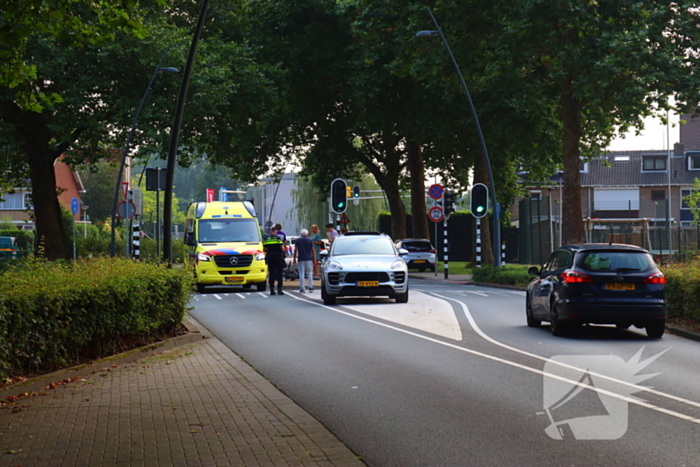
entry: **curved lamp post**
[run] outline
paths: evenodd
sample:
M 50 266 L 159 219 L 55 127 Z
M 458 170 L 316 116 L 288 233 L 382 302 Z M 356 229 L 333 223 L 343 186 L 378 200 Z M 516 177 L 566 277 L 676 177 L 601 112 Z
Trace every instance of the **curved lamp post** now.
M 197 24 L 194 31 L 187 61 L 181 85 L 173 126 L 171 132 L 171 140 L 167 162 L 166 182 L 164 198 L 163 217 L 163 255 L 168 267 L 172 267 L 172 210 L 173 190 L 174 172 L 176 168 L 177 151 L 179 142 L 179 136 L 189 82 L 193 67 L 198 43 L 206 16 L 210 0 L 203 0 L 201 6 Z
M 492 247 L 494 258 L 494 267 L 501 267 L 500 236 L 500 207 L 497 202 L 496 191 L 490 162 L 485 142 L 477 114 L 466 84 L 460 69 L 447 41 L 429 7 L 427 9 L 437 30 L 427 30 L 418 32 L 415 37 L 422 37 L 439 35 L 453 63 L 458 76 L 459 76 L 463 89 L 468 101 L 474 120 L 481 146 L 483 156 L 487 168 L 491 195 L 494 208 L 493 215 L 493 220 Z
M 155 80 L 156 76 L 159 71 L 172 72 L 176 73 L 180 70 L 176 68 L 161 66 L 168 53 L 166 49 L 155 70 L 143 96 L 136 113 L 125 145 L 119 169 L 114 193 L 113 202 L 111 222 L 111 257 L 114 257 L 116 253 L 115 236 L 116 213 L 121 183 L 126 160 L 129 150 L 130 145 L 135 129 L 140 114 L 150 90 Z

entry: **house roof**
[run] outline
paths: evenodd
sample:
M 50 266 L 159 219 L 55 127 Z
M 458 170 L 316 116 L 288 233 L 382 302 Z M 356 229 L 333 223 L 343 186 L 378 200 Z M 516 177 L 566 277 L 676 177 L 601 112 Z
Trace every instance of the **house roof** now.
M 668 170 L 648 171 L 642 171 L 642 160 L 646 156 L 668 157 L 668 150 L 651 150 L 649 151 L 615 151 L 607 153 L 599 158 L 589 161 L 585 172 L 581 172 L 581 186 L 585 187 L 668 186 L 669 182 L 669 174 Z M 678 157 L 674 155 L 672 150 L 671 155 L 671 186 L 689 186 L 693 185 L 695 178 L 700 178 L 700 171 L 688 171 L 688 155 L 700 156 L 700 152 L 696 151 L 689 152 L 685 155 Z M 628 155 L 628 160 L 618 160 L 627 158 L 623 157 Z

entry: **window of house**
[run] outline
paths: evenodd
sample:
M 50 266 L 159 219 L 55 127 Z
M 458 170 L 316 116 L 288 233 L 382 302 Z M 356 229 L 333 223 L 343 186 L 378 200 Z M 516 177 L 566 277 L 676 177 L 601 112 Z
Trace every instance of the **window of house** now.
M 0 210 L 23 210 L 26 208 L 25 203 L 25 193 L 21 193 L 3 194 L 2 197 L 4 201 L 0 203 Z
M 588 171 L 588 162 L 581 162 L 579 167 L 579 171 L 582 173 L 587 173 Z
M 643 170 L 647 171 L 666 170 L 666 156 L 643 156 Z
M 530 194 L 530 200 L 533 201 L 538 201 L 542 199 L 542 195 L 540 191 L 531 191 Z
M 688 157 L 688 170 L 700 170 L 700 154 L 689 154 Z
M 661 200 L 665 200 L 666 198 L 666 191 L 662 190 L 652 190 L 651 195 L 651 200 L 656 201 Z
M 689 189 L 682 189 L 681 192 L 681 209 L 687 210 L 691 209 L 685 198 L 691 194 L 691 190 Z

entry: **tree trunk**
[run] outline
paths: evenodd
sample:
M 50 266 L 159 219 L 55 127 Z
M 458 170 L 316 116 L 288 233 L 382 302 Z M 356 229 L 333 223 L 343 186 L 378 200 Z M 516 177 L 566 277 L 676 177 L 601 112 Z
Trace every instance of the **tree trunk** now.
M 491 228 L 492 216 L 489 213 L 480 220 L 481 228 L 481 259 L 482 265 L 493 264 L 494 260 L 492 244 L 492 230 Z M 474 163 L 474 183 L 482 183 L 489 188 L 489 210 L 496 209 L 491 204 L 491 188 L 488 181 L 488 173 L 484 158 L 483 157 L 476 157 Z M 476 232 L 476 220 L 475 218 L 474 227 Z
M 563 245 L 586 242 L 582 215 L 580 181 L 580 143 L 582 131 L 581 124 L 581 104 L 573 94 L 573 87 L 569 76 L 562 85 L 562 113 L 564 134 L 563 139 L 563 159 L 564 165 L 563 204 L 567 208 L 563 211 L 562 220 L 562 241 Z
M 26 153 L 32 187 L 32 203 L 34 207 L 34 220 L 37 234 L 38 254 L 43 257 L 50 260 L 63 259 L 69 259 L 66 234 L 62 219 L 61 209 L 56 188 L 56 179 L 54 169 L 54 164 L 57 158 L 61 155 L 61 151 L 51 150 L 51 136 L 43 114 L 29 111 L 23 111 L 14 106 L 8 113 L 12 118 L 13 123 L 18 132 L 22 135 L 24 149 Z
M 30 177 L 32 184 L 32 199 L 34 207 L 34 219 L 36 227 L 39 249 L 38 254 L 50 260 L 63 259 L 69 259 L 66 244 L 66 234 L 62 219 L 61 210 L 56 189 L 56 181 L 54 169 L 54 162 L 58 156 L 54 152 L 38 146 L 32 147 L 32 143 L 28 141 L 28 146 L 32 149 L 28 150 L 28 159 L 30 170 Z
M 411 203 L 412 217 L 413 237 L 430 239 L 425 195 L 425 169 L 420 146 L 415 142 L 409 141 L 407 145 L 408 155 L 408 167 L 410 172 L 411 182 Z
M 400 196 L 400 192 L 397 180 L 389 181 L 387 177 L 388 183 L 383 186 L 382 187 L 387 197 L 391 214 L 391 235 L 392 239 L 397 240 L 402 239 L 407 237 L 406 228 L 406 211 L 404 203 Z

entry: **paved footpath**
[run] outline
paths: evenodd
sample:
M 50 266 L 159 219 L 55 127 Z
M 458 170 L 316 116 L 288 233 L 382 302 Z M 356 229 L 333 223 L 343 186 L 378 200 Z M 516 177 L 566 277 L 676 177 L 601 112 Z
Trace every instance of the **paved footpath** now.
M 39 389 L 34 395 L 0 406 L 0 466 L 343 466 L 352 467 L 365 465 L 354 454 L 323 426 L 244 362 L 221 342 L 200 328 L 206 338 L 129 363 L 109 365 L 83 377 L 74 377 L 72 382 L 55 385 L 55 389 Z

